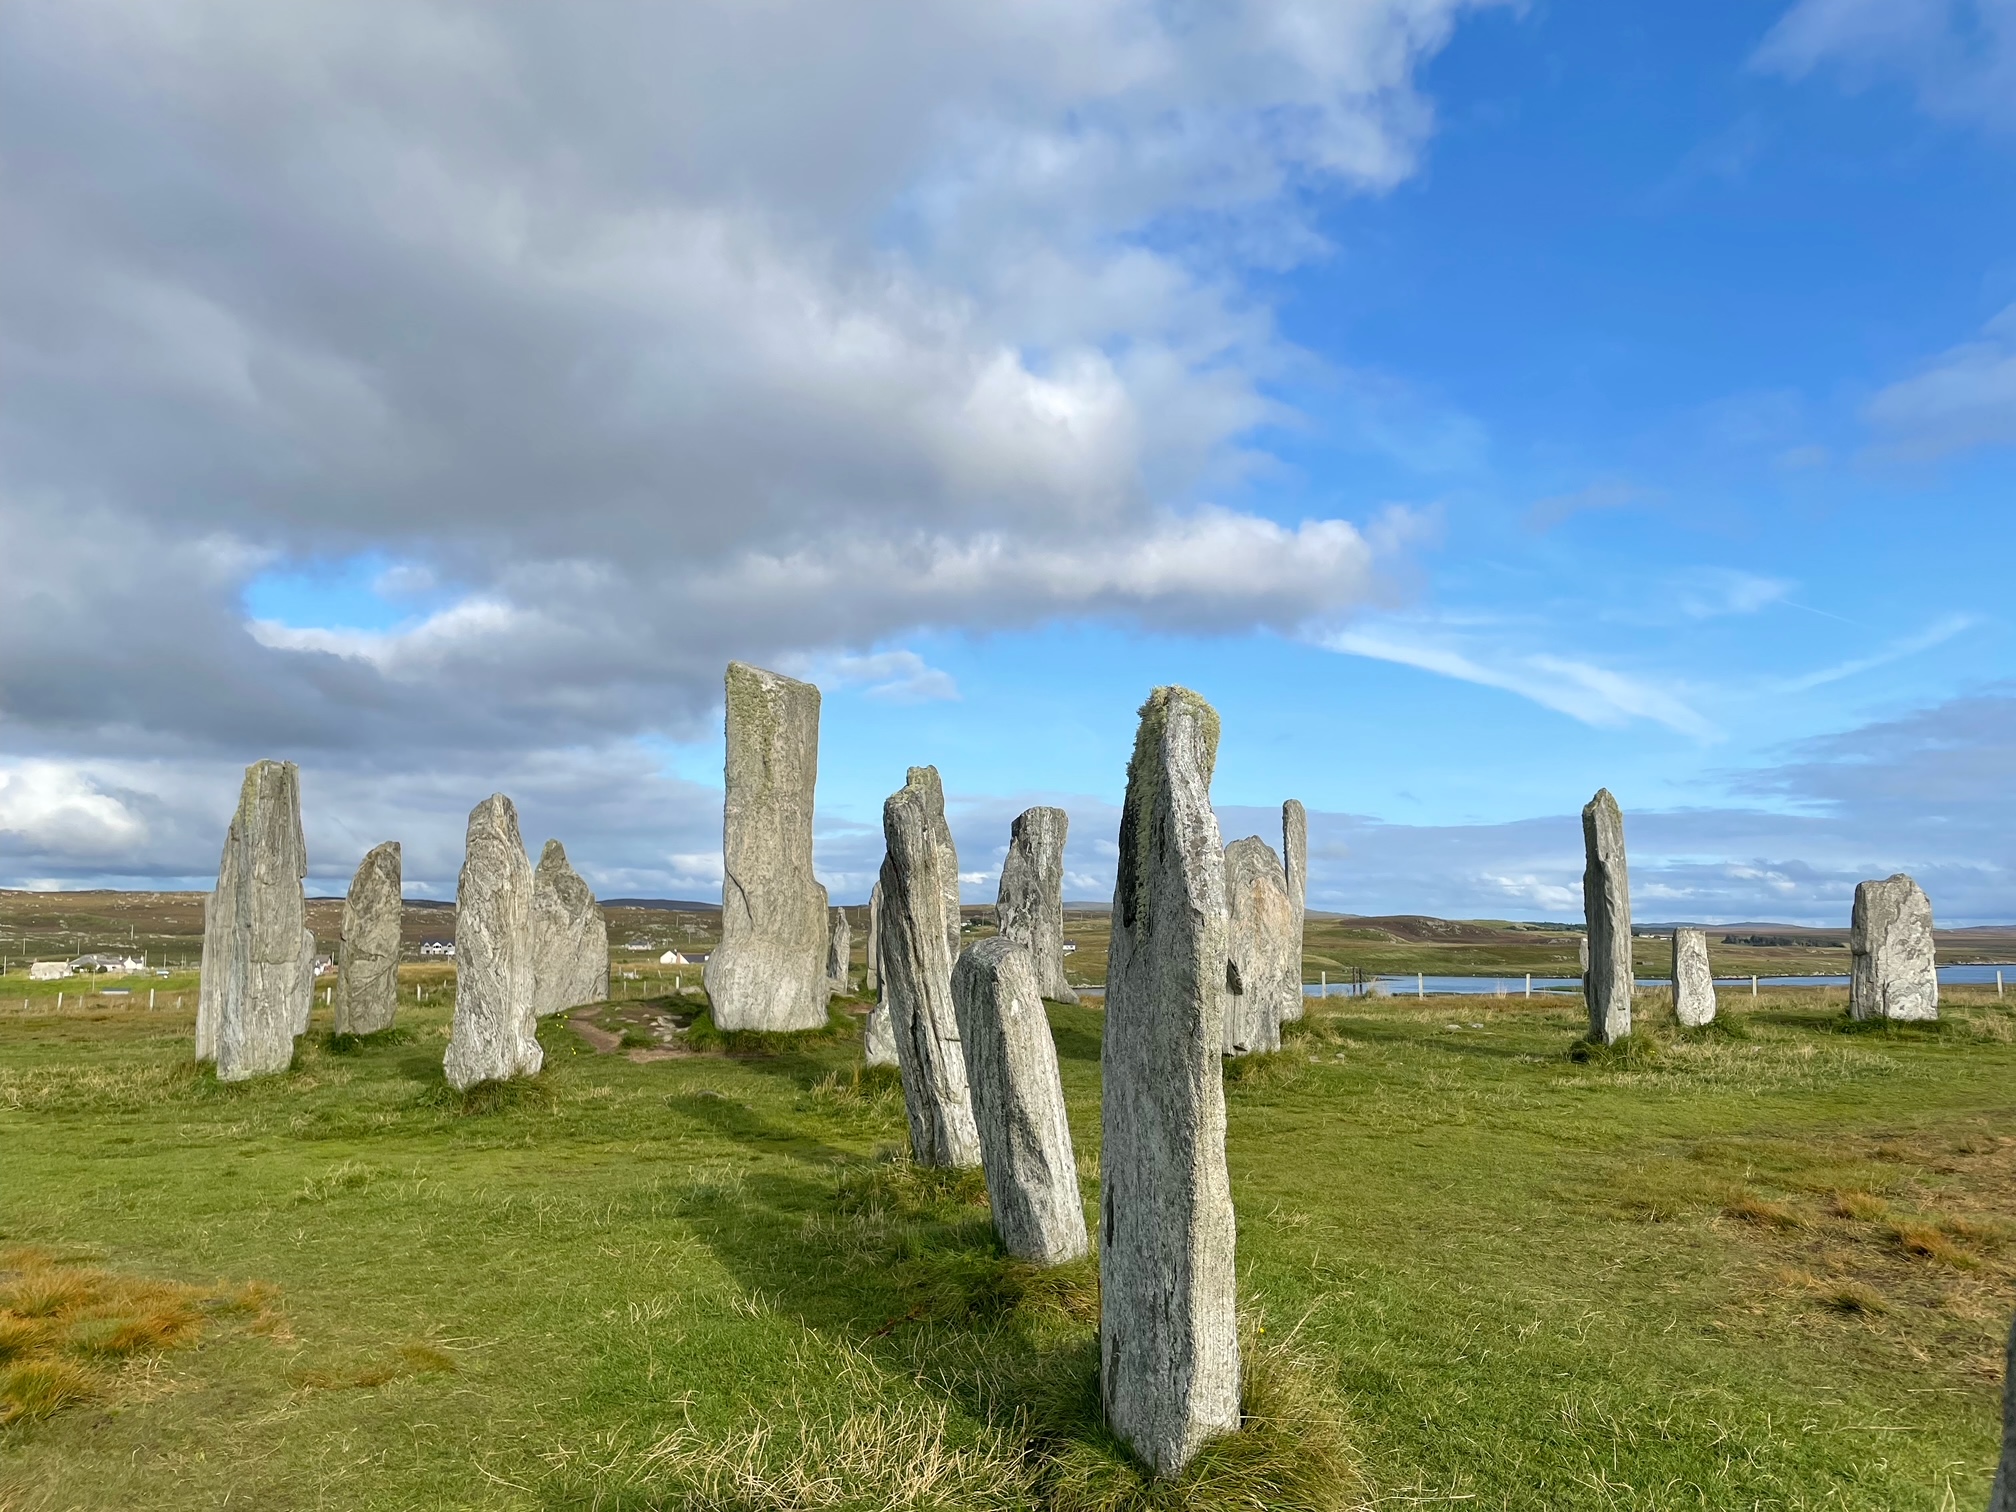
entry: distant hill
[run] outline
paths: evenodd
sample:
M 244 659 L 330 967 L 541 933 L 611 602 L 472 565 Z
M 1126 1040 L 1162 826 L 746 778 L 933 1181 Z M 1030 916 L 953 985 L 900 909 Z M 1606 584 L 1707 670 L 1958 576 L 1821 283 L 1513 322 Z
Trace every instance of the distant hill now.
M 710 902 L 674 899 L 640 898 L 613 898 L 599 900 L 602 907 L 688 912 L 719 912 L 720 905 L 718 901 Z

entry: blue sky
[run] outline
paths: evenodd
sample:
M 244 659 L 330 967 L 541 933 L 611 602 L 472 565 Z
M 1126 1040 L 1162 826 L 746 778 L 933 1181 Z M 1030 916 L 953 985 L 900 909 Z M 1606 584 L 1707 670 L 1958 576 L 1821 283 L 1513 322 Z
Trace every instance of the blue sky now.
M 329 891 L 375 838 L 407 837 L 411 891 L 451 888 L 462 813 L 501 786 L 604 892 L 703 895 L 718 877 L 719 667 L 733 655 L 812 677 L 826 690 L 819 861 L 837 896 L 866 893 L 882 797 L 925 760 L 945 774 L 974 901 L 987 898 L 1011 814 L 1040 798 L 1071 808 L 1073 893 L 1103 897 L 1134 705 L 1157 682 L 1196 686 L 1225 716 L 1216 792 L 1230 835 L 1295 795 L 1313 811 L 1315 902 L 1335 909 L 1561 918 L 1575 900 L 1581 802 L 1607 784 L 1629 815 L 1641 917 L 1840 919 L 1857 877 L 1913 869 L 1952 922 L 2016 918 L 2001 777 L 2016 741 L 2005 581 L 2016 466 L 2016 9 L 1864 0 L 1689 6 L 1248 3 L 1197 16 L 1132 1 L 968 11 L 892 2 L 887 46 L 834 50 L 818 16 L 584 6 L 568 19 L 415 5 L 389 29 L 310 5 L 286 18 L 103 4 L 87 37 L 64 7 L 24 5 L 0 26 L 0 144 L 30 232 L 0 258 L 7 416 L 0 419 L 0 516 L 16 549 L 68 562 L 0 622 L 0 882 L 201 881 L 245 759 L 301 760 L 312 854 Z

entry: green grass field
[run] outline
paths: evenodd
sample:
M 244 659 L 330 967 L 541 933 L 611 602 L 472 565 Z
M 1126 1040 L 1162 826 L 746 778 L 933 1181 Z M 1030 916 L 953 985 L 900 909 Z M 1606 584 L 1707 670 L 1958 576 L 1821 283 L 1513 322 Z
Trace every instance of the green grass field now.
M 1186 1486 L 1146 1491 L 1095 1423 L 1096 1279 L 1089 1266 L 1044 1276 L 1003 1261 L 989 1240 L 982 1184 L 917 1172 L 900 1159 L 901 1101 L 888 1077 L 859 1077 L 851 1032 L 812 1037 L 775 1056 L 593 1049 L 565 1023 L 546 1024 L 547 1070 L 534 1082 L 457 1099 L 440 1080 L 447 1004 L 430 1000 L 385 1041 L 331 1047 L 323 1008 L 292 1075 L 225 1088 L 189 1063 L 190 1013 L 94 1003 L 75 1013 L 0 1003 L 0 1249 L 0 1508 L 782 1508 L 1236 1506 L 1939 1509 L 1983 1506 L 1997 1442 L 2001 1340 L 2016 1292 L 2016 1020 L 1990 994 L 1952 993 L 1936 1031 L 1849 1032 L 1818 994 L 1734 999 L 1731 1030 L 1678 1038 L 1654 1002 L 1628 1054 L 1574 1060 L 1579 1003 L 1536 999 L 1329 1000 L 1282 1054 L 1229 1071 L 1230 1149 L 1258 1428 L 1247 1461 L 1223 1453 Z M 1089 1203 L 1096 1201 L 1099 1014 L 1052 1009 Z

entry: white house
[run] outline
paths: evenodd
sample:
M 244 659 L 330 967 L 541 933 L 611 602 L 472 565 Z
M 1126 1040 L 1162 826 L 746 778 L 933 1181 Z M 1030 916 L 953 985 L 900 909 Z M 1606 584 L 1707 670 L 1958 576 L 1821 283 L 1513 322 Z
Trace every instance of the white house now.
M 659 965 L 681 965 L 690 964 L 685 956 L 675 950 L 668 950 L 659 957 Z
M 422 957 L 454 957 L 456 952 L 454 941 L 446 939 L 425 939 L 420 943 L 419 952 Z
M 37 981 L 56 980 L 70 977 L 73 973 L 69 963 L 62 961 L 35 961 L 29 967 L 29 979 Z

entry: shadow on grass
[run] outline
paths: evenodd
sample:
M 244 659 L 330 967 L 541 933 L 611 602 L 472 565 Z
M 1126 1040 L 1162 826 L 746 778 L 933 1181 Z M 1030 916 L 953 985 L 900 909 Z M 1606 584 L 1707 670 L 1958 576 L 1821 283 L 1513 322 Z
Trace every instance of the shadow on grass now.
M 351 1034 L 332 1031 L 321 1037 L 321 1047 L 326 1053 L 339 1056 L 364 1054 L 377 1049 L 413 1044 L 417 1037 L 410 1028 L 395 1025 L 386 1029 L 366 1034 Z

